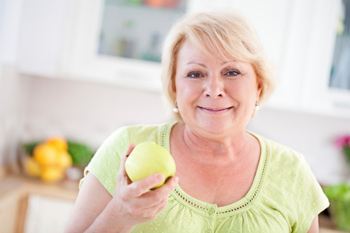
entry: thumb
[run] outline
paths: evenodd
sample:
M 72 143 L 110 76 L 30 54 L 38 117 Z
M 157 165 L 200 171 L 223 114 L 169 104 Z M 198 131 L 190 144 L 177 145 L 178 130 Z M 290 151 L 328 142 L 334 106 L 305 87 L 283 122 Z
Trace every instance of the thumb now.
M 117 176 L 120 178 L 118 179 L 122 179 L 124 184 L 132 183 L 127 175 L 125 168 L 125 163 L 127 158 L 135 147 L 135 144 L 131 143 L 128 147 L 126 151 L 122 157 L 120 162 L 119 169 Z

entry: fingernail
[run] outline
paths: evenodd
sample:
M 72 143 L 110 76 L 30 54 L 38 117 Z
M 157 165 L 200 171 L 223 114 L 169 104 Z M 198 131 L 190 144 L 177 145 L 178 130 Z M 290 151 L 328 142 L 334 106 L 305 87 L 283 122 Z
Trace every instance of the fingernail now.
M 177 184 L 179 179 L 178 177 L 175 177 L 174 181 L 173 179 L 174 184 Z

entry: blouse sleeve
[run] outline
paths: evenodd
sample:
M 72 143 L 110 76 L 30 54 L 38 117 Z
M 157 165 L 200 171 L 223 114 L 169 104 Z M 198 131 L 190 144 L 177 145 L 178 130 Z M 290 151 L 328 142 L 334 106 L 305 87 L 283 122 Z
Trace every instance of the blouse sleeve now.
M 84 180 L 88 172 L 91 172 L 102 184 L 113 197 L 115 188 L 117 175 L 119 168 L 121 156 L 125 153 L 129 144 L 129 139 L 127 131 L 125 127 L 122 127 L 110 135 L 103 143 L 97 151 L 88 165 L 84 171 L 84 177 L 80 180 L 79 189 L 83 184 Z
M 292 228 L 292 232 L 303 233 L 308 231 L 314 218 L 321 212 L 329 206 L 329 202 L 321 187 L 317 181 L 308 164 L 302 155 L 300 155 L 300 162 L 296 172 L 296 186 L 299 187 L 293 191 L 297 192 L 293 195 L 295 199 L 294 203 L 296 208 L 296 221 Z

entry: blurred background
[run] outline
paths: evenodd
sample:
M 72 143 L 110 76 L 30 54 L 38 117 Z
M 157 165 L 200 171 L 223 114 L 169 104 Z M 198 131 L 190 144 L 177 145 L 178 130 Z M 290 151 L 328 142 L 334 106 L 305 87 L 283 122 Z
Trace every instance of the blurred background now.
M 350 190 L 346 184 L 350 182 L 350 161 L 346 156 L 350 143 L 350 93 L 350 0 L 220 0 L 216 1 L 202 0 L 0 0 L 0 227 L 6 232 L 62 232 L 78 191 L 78 182 L 82 175 L 82 170 L 104 139 L 120 126 L 135 124 L 156 124 L 172 120 L 162 98 L 160 75 L 160 58 L 162 43 L 172 24 L 182 15 L 219 8 L 234 8 L 245 14 L 254 24 L 268 56 L 274 64 L 277 83 L 277 90 L 249 124 L 248 129 L 263 136 L 286 145 L 302 153 L 305 157 L 320 184 L 324 187 L 335 187 L 326 194 L 338 202 L 341 209 L 333 210 L 333 216 L 339 215 L 340 221 L 330 216 L 330 210 L 324 213 L 326 217 L 321 219 L 322 232 L 332 232 L 336 228 L 350 231 Z M 44 158 L 47 154 L 61 154 L 60 171 L 49 169 L 49 162 Z M 339 201 L 347 192 L 348 199 Z

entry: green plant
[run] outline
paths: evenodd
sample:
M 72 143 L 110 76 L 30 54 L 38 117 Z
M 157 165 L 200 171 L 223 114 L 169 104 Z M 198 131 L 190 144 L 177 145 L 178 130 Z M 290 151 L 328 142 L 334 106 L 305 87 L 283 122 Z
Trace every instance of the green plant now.
M 80 167 L 85 167 L 90 161 L 94 154 L 87 145 L 81 143 L 70 141 L 68 141 L 68 153 L 72 156 L 73 164 Z
M 343 230 L 350 231 L 350 185 L 345 183 L 334 185 L 323 188 L 324 192 L 330 201 L 330 211 L 331 215 L 335 222 L 337 227 L 339 230 Z

